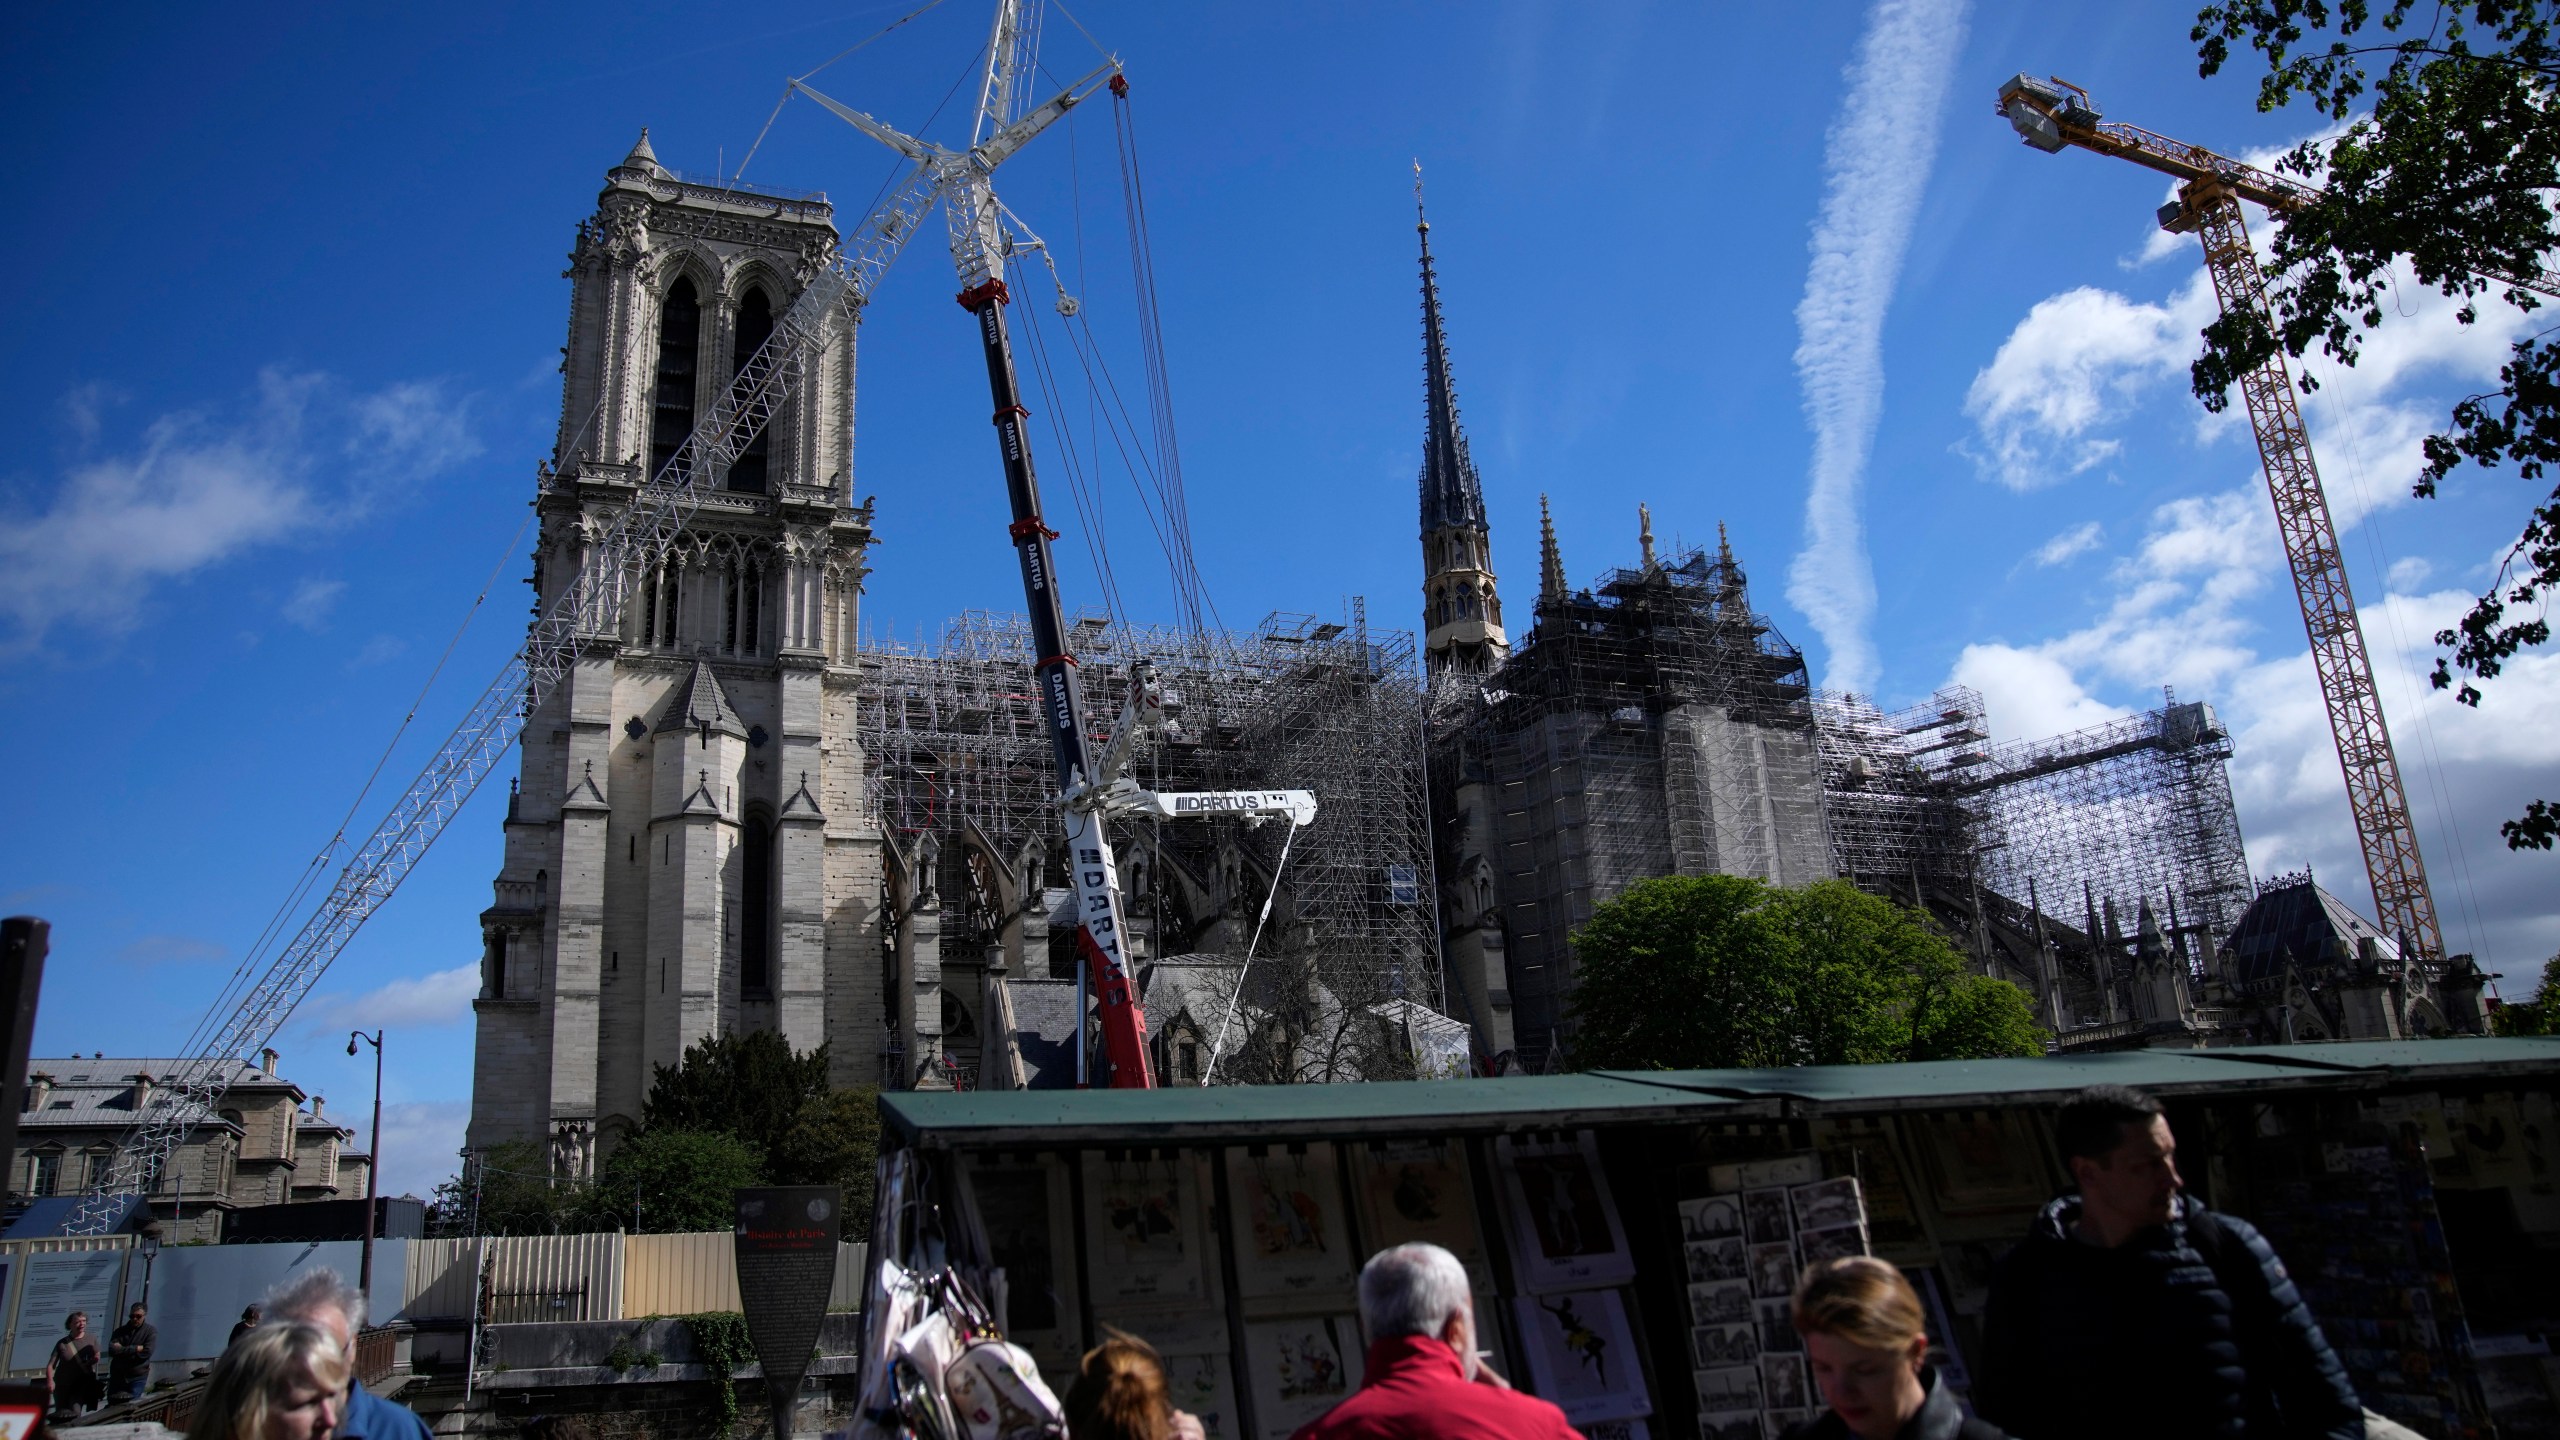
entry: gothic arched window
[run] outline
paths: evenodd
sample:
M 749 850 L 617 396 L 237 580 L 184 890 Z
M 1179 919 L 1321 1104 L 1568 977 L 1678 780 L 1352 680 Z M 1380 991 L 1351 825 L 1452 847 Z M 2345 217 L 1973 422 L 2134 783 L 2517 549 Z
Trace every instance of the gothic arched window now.
M 679 277 L 662 304 L 651 433 L 650 476 L 658 474 L 681 447 L 695 425 L 697 355 L 700 326 L 700 303 L 692 279 Z
M 774 830 L 770 818 L 758 806 L 747 813 L 743 843 L 740 972 L 741 993 L 759 997 L 771 994 L 775 878 L 773 862 Z
M 741 372 L 774 331 L 772 304 L 761 288 L 752 288 L 739 301 L 734 324 L 731 375 Z M 730 491 L 762 494 L 767 490 L 770 426 L 759 431 L 732 465 L 726 486 Z

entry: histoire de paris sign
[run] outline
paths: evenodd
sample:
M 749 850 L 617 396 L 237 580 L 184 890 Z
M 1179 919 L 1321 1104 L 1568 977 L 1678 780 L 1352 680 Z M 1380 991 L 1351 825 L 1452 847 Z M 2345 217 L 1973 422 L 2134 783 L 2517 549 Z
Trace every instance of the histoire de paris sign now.
M 842 1227 L 842 1192 L 836 1186 L 748 1187 L 735 1191 L 734 1255 L 741 1304 L 750 1340 L 763 1374 L 777 1437 L 789 1435 L 796 1396 L 815 1354 L 831 1294 Z

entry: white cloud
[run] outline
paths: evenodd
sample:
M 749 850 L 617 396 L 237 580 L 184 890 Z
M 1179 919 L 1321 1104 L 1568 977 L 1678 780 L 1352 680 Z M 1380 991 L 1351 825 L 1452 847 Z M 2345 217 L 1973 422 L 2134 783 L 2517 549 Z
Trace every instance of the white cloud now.
M 320 1033 L 350 1027 L 371 1030 L 385 1027 L 404 1029 L 451 1024 L 466 1018 L 480 987 L 480 967 L 475 963 L 421 976 L 400 978 L 365 994 L 326 993 L 306 998 L 293 1017 L 297 1027 Z
M 2130 712 L 2090 697 L 2066 665 L 2049 654 L 2002 644 L 1970 644 L 1960 653 L 1950 678 L 1956 683 L 1972 687 L 1982 695 L 1994 741 L 2046 738 L 2118 718 Z
M 1964 412 L 1976 425 L 1982 448 L 1973 456 L 1986 475 L 2017 491 L 2037 489 L 2088 471 L 2114 457 L 2121 444 L 2103 431 L 2123 417 L 2141 391 L 2184 371 L 2199 349 L 2198 334 L 2214 315 L 2214 296 L 2201 270 L 2164 305 L 2144 304 L 2092 286 L 2076 288 L 2038 303 L 2012 332 L 1968 389 Z
M 0 652 L 31 649 L 58 625 L 73 624 L 113 633 L 133 627 L 156 587 L 266 546 L 360 519 L 380 496 L 461 463 L 477 453 L 464 405 L 433 383 L 413 382 L 347 398 L 325 377 L 270 371 L 261 374 L 253 398 L 236 418 L 218 419 L 208 411 L 173 412 L 148 425 L 131 449 L 75 463 L 34 505 L 0 508 Z M 98 400 L 84 390 L 68 400 L 75 429 L 96 423 Z
M 396 636 L 378 633 L 368 638 L 347 663 L 347 669 L 365 668 L 394 659 L 406 650 L 406 641 Z
M 294 591 L 278 610 L 288 622 L 315 634 L 325 628 L 331 610 L 346 587 L 343 581 L 314 578 L 307 578 L 298 583 Z
M 2393 562 L 2388 568 L 2387 583 L 2391 590 L 2397 592 L 2414 591 L 2432 577 L 2433 569 L 2432 563 L 2422 557 L 2408 556 Z
M 383 1109 L 379 1193 L 388 1196 L 412 1195 L 421 1200 L 431 1199 L 434 1186 L 459 1170 L 458 1156 L 468 1125 L 469 1105 L 465 1100 L 386 1102 Z
M 1877 0 L 1847 79 L 1847 96 L 1826 143 L 1826 192 L 1815 224 L 1805 291 L 1797 311 L 1800 342 L 1795 358 L 1814 439 L 1805 521 L 1806 543 L 1791 566 L 1788 596 L 1811 620 L 1829 651 L 1824 683 L 1843 690 L 1871 690 L 1878 671 L 1870 628 L 1875 602 L 1872 572 L 1864 541 L 1862 507 L 1865 471 L 1882 399 L 1881 329 L 1932 163 L 1952 65 L 1965 29 L 1966 0 Z
M 2098 521 L 2089 521 L 2059 533 L 2031 554 L 2030 560 L 2038 568 L 2049 568 L 2063 564 L 2099 546 L 2103 541 L 2103 527 Z

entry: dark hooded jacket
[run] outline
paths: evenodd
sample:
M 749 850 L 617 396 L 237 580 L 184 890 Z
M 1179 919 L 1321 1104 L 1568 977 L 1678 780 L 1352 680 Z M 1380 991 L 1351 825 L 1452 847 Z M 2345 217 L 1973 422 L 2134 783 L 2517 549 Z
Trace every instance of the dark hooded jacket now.
M 1952 1392 L 1932 1369 L 1922 1375 L 1927 1394 L 1920 1410 L 1899 1431 L 1895 1440 L 2006 1440 L 2001 1431 L 1986 1421 L 1967 1415 Z M 1814 1419 L 1787 1429 L 1783 1440 L 1855 1440 L 1840 1416 L 1827 1410 Z
M 1983 1363 L 1974 1397 L 1979 1413 L 2015 1435 L 2081 1440 L 2173 1436 L 2220 1440 L 2364 1440 L 2363 1413 L 2347 1376 L 2274 1251 L 2254 1227 L 2234 1217 L 2211 1214 L 2182 1196 L 2176 1218 L 2111 1249 L 2074 1239 L 2081 1198 L 2072 1193 L 2045 1206 L 2022 1243 L 1995 1267 L 1986 1319 Z

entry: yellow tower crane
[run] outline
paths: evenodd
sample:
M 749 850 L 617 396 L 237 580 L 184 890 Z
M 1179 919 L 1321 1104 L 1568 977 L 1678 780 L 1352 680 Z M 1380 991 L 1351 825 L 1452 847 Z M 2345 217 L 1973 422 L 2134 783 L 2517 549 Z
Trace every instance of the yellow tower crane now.
M 2445 959 L 2440 927 L 2332 520 L 2284 357 L 2276 350 L 2240 380 L 2297 592 L 2381 926 L 2399 939 L 2403 957 L 2433 973 Z M 2247 237 L 2241 200 L 2283 215 L 2321 198 L 2312 187 L 2187 143 L 2102 117 L 2084 90 L 2061 80 L 2040 81 L 2021 73 L 2000 86 L 1998 109 L 2029 145 L 2050 154 L 2071 145 L 2131 161 L 2181 180 L 2178 199 L 2157 212 L 2163 229 L 2199 235 L 2222 311 L 2253 314 L 2274 329 L 2261 272 Z

